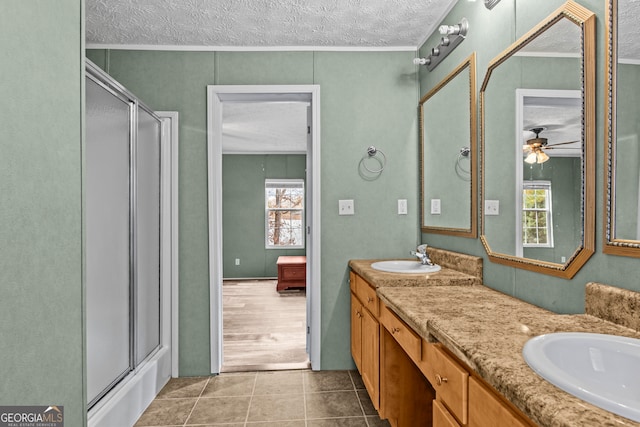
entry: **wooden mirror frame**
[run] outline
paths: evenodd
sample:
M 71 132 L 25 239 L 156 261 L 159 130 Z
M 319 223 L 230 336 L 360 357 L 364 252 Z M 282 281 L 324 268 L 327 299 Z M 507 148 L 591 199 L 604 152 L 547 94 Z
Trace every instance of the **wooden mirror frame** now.
M 484 210 L 484 198 L 485 168 L 483 156 L 485 152 L 485 92 L 493 70 L 542 33 L 562 19 L 569 19 L 582 29 L 582 57 L 583 127 L 584 157 L 582 206 L 583 214 L 583 237 L 582 246 L 577 248 L 565 264 L 561 264 L 493 252 L 484 233 L 484 215 L 482 219 L 481 240 L 490 260 L 496 263 L 540 273 L 568 279 L 572 278 L 595 252 L 595 156 L 595 74 L 596 70 L 595 57 L 595 14 L 573 1 L 568 1 L 514 43 L 501 54 L 491 61 L 480 91 L 481 119 L 480 172 L 481 188 L 481 210 Z
M 476 55 L 475 51 L 419 100 L 420 156 L 420 186 L 421 190 L 420 199 L 420 210 L 421 232 L 471 238 L 477 238 L 478 234 L 477 186 L 476 167 L 478 150 L 477 145 L 477 109 L 476 86 Z M 425 139 L 424 134 L 424 104 L 456 77 L 462 74 L 465 70 L 469 70 L 469 109 L 470 115 L 469 119 L 470 133 L 469 147 L 470 151 L 470 207 L 470 223 L 468 228 L 442 227 L 430 226 L 425 223 L 425 198 L 426 194 L 424 172 Z
M 631 257 L 640 257 L 640 240 L 620 239 L 615 237 L 615 192 L 616 184 L 615 175 L 617 126 L 616 122 L 617 106 L 617 78 L 618 62 L 617 47 L 618 25 L 618 0 L 606 0 L 606 21 L 605 38 L 606 44 L 605 63 L 605 94 L 606 98 L 605 115 L 605 139 L 607 148 L 605 166 L 605 186 L 603 240 L 603 253 Z

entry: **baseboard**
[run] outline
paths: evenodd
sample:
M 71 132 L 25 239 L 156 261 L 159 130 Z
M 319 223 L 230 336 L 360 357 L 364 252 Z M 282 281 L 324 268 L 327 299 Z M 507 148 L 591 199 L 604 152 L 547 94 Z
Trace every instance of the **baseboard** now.
M 146 409 L 171 377 L 171 355 L 169 349 L 165 347 L 160 350 L 140 367 L 125 378 L 93 408 L 88 412 L 88 427 L 120 427 L 133 426 Z

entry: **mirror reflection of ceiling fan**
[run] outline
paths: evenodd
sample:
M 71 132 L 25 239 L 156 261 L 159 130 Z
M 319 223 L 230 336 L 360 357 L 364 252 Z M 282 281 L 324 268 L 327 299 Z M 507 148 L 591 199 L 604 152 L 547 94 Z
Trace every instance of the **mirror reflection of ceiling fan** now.
M 524 161 L 530 164 L 543 163 L 549 160 L 549 156 L 545 153 L 546 150 L 550 150 L 563 145 L 573 144 L 580 141 L 571 141 L 549 144 L 547 138 L 540 137 L 540 133 L 546 129 L 545 127 L 536 127 L 529 130 L 529 131 L 534 133 L 536 137 L 527 140 L 523 147 L 525 157 Z

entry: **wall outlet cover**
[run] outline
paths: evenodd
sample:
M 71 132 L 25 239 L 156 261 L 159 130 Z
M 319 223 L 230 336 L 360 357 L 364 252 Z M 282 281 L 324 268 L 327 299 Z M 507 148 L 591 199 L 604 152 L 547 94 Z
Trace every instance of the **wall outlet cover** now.
M 352 200 L 339 200 L 339 215 L 354 215 L 354 200 L 350 199 Z
M 484 209 L 484 214 L 487 215 L 499 215 L 499 200 L 485 200 Z

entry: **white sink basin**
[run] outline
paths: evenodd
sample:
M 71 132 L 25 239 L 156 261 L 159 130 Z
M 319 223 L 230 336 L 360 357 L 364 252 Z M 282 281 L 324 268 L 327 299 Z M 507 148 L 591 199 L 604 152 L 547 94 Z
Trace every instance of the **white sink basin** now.
M 640 339 L 629 338 L 611 335 L 584 333 L 555 333 L 534 337 L 526 343 L 523 349 L 523 356 L 528 365 L 543 378 L 563 390 L 596 406 L 635 421 L 640 421 Z
M 390 260 L 388 261 L 383 261 L 372 263 L 371 267 L 377 270 L 381 271 L 397 273 L 412 274 L 432 273 L 440 270 L 442 268 L 438 265 L 422 265 L 419 261 L 399 260 Z

